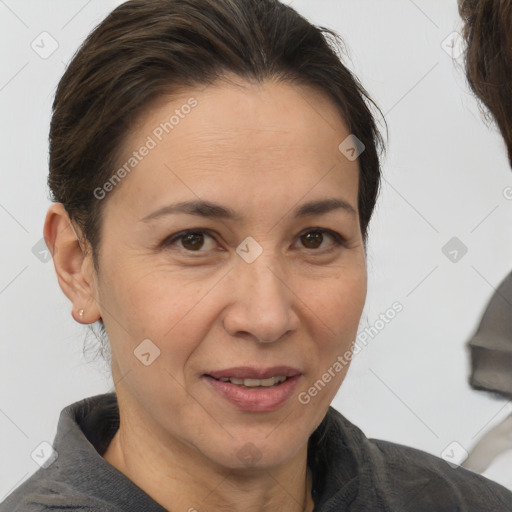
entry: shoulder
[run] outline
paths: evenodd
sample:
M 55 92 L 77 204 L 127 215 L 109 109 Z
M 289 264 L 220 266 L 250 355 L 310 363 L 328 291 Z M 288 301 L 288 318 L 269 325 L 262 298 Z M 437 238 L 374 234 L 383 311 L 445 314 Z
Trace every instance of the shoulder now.
M 336 476 L 336 484 L 327 492 L 331 495 L 343 493 L 339 488 L 340 482 L 345 482 L 346 488 L 351 487 L 352 500 L 348 509 L 352 511 L 367 510 L 369 505 L 384 512 L 402 512 L 414 510 L 414 512 L 512 512 L 512 492 L 495 482 L 461 467 L 453 465 L 438 457 L 418 449 L 383 440 L 369 438 L 357 427 L 336 410 L 331 407 L 319 433 L 324 439 L 323 443 L 317 444 L 316 454 L 323 467 Z M 327 474 L 321 471 L 322 477 Z
M 38 470 L 10 494 L 0 505 L 0 512 L 47 512 L 53 510 L 59 510 L 59 512 L 121 512 L 116 508 L 110 506 L 89 496 L 82 495 L 65 483 L 47 482 L 43 475 L 42 470 Z
M 93 439 L 95 432 L 93 425 L 87 425 L 86 420 L 98 410 L 102 410 L 111 406 L 113 396 L 109 394 L 86 398 L 65 407 L 61 412 L 57 429 L 57 433 L 52 446 L 58 455 L 50 465 L 41 467 L 18 486 L 0 504 L 0 512 L 44 512 L 52 510 L 63 512 L 122 512 L 116 506 L 101 499 L 99 490 L 101 483 L 114 480 L 110 473 L 102 470 L 102 464 L 109 469 L 87 436 Z M 110 424 L 108 416 L 95 419 L 103 430 Z M 83 422 L 88 429 L 81 428 Z M 98 439 L 104 439 L 101 435 L 97 434 Z
M 512 492 L 495 482 L 459 466 L 453 465 L 438 457 L 420 450 L 383 440 L 367 439 L 368 452 L 371 458 L 374 468 L 383 487 L 395 489 L 408 499 L 412 499 L 417 502 L 426 502 L 430 506 L 443 507 L 434 510 L 457 510 L 502 511 L 510 512 L 512 508 Z

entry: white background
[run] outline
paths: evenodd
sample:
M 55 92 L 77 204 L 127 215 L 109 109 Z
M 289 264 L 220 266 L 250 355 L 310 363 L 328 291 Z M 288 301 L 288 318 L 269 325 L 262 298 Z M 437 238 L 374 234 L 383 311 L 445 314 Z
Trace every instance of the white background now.
M 453 60 L 440 45 L 452 32 L 462 29 L 455 0 L 296 0 L 288 2 L 315 23 L 336 29 L 344 39 L 350 51 L 349 67 L 353 69 L 386 115 L 390 134 L 381 195 L 371 229 L 368 250 L 369 294 L 361 329 L 372 324 L 397 300 L 405 308 L 359 353 L 333 405 L 369 436 L 407 444 L 439 456 L 453 440 L 469 450 L 481 434 L 510 413 L 512 405 L 468 388 L 469 356 L 466 346 L 493 291 L 512 267 L 511 205 L 502 192 L 512 181 L 503 143 L 495 127 L 486 126 L 464 80 L 461 59 Z M 51 104 L 56 85 L 72 55 L 91 29 L 120 2 L 108 0 L 31 0 L 1 0 L 0 5 L 0 124 L 1 158 L 0 219 L 1 231 L 0 302 L 1 321 L 0 394 L 0 500 L 38 468 L 29 455 L 41 441 L 53 442 L 60 409 L 73 402 L 112 389 L 112 383 L 101 362 L 92 363 L 81 354 L 87 329 L 71 319 L 71 305 L 57 284 L 52 262 L 42 263 L 31 250 L 42 237 L 43 218 L 50 203 L 47 196 L 47 143 Z M 48 31 L 60 46 L 45 60 L 32 50 L 31 43 L 42 31 Z M 469 248 L 467 254 L 455 264 L 440 249 L 455 235 Z

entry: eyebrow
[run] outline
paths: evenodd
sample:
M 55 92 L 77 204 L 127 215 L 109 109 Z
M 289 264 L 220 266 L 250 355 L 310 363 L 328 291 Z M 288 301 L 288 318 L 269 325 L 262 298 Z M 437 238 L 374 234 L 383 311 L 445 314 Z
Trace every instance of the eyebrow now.
M 238 221 L 242 220 L 243 216 L 228 207 L 212 202 L 203 200 L 182 202 L 171 205 L 165 206 L 140 219 L 141 222 L 148 222 L 169 215 L 183 213 L 208 218 L 232 220 Z M 335 210 L 341 210 L 353 216 L 356 216 L 356 210 L 349 203 L 342 199 L 333 198 L 318 200 L 305 203 L 295 209 L 293 213 L 294 217 L 298 218 L 325 214 Z

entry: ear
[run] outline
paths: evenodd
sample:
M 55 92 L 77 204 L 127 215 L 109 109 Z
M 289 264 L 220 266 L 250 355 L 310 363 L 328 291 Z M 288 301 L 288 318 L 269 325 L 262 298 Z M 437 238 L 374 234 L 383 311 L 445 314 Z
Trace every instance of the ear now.
M 55 269 L 60 287 L 73 304 L 72 311 L 73 318 L 80 323 L 89 324 L 97 321 L 102 317 L 97 298 L 97 289 L 91 251 L 81 247 L 77 235 L 81 237 L 81 232 L 76 233 L 69 216 L 62 203 L 53 203 L 49 209 L 46 216 L 44 227 L 44 239 L 52 255 Z M 79 316 L 79 311 L 83 309 L 83 315 Z

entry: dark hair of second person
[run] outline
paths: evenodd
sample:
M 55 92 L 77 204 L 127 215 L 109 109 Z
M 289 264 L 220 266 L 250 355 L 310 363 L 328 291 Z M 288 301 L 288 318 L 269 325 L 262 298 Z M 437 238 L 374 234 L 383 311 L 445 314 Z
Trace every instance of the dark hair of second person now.
M 486 107 L 499 128 L 507 147 L 509 162 L 512 168 L 512 2 L 508 0 L 459 0 L 459 12 L 464 21 L 463 36 L 467 45 L 466 57 L 466 75 L 471 89 Z

